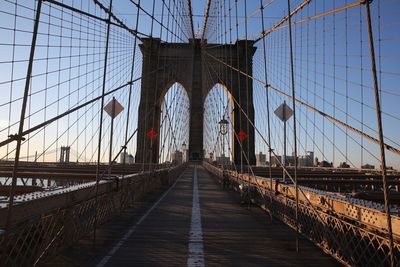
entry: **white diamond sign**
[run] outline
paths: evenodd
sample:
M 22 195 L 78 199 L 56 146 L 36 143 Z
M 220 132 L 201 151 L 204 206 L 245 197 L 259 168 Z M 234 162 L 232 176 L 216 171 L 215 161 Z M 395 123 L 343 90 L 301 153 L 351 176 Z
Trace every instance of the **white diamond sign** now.
M 281 104 L 274 112 L 276 116 L 277 116 L 284 122 L 285 122 L 293 115 L 293 111 L 286 103 Z
M 106 111 L 109 116 L 113 118 L 117 117 L 123 110 L 125 108 L 114 98 L 104 107 L 104 111 Z M 114 113 L 113 111 L 114 108 Z

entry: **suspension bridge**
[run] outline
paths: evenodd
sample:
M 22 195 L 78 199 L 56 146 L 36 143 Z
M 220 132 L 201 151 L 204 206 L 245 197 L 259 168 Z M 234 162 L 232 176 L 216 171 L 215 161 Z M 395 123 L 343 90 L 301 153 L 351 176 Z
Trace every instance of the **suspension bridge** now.
M 400 3 L 395 0 L 212 0 L 202 1 L 180 0 L 33 0 L 0 0 L 0 266 L 364 266 L 400 266 L 400 112 L 398 106 L 400 99 L 400 55 L 398 47 L 400 36 Z

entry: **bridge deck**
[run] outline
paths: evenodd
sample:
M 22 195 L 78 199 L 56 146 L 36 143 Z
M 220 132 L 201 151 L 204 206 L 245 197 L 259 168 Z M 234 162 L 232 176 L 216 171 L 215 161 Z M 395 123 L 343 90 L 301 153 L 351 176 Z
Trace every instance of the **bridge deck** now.
M 90 238 L 81 240 L 77 245 L 67 250 L 46 265 L 49 266 L 183 266 L 188 265 L 188 258 L 192 266 L 202 266 L 203 261 L 209 266 L 338 266 L 336 262 L 307 240 L 300 239 L 300 252 L 295 254 L 295 232 L 280 222 L 271 223 L 269 217 L 257 208 L 249 208 L 239 204 L 239 200 L 236 194 L 221 190 L 216 181 L 199 165 L 195 171 L 193 167 L 187 168 L 175 185 L 164 195 L 152 196 L 153 200 L 138 206 L 132 211 L 125 212 L 118 218 L 100 227 L 95 249 Z M 196 210 L 196 193 L 194 189 L 196 173 L 198 182 L 198 196 L 200 209 Z M 201 223 L 195 217 L 201 213 Z

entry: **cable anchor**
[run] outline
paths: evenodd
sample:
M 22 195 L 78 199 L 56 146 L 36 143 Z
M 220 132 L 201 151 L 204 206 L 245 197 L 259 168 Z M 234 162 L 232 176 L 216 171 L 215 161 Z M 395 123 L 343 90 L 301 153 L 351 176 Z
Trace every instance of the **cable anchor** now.
M 27 139 L 21 135 L 16 134 L 12 134 L 8 136 L 12 141 L 17 141 L 19 140 L 24 141 Z

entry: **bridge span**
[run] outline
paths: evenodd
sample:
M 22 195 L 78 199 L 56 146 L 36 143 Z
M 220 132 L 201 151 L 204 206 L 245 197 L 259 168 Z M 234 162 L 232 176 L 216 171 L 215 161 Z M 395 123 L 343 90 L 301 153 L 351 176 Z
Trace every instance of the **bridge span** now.
M 342 264 L 352 266 L 386 266 L 389 261 L 389 245 L 386 233 L 384 205 L 302 186 L 299 187 L 299 212 L 296 217 L 295 186 L 290 183 L 283 183 L 281 178 L 270 179 L 225 169 L 207 162 L 198 161 L 136 174 L 119 176 L 115 179 L 100 181 L 96 198 L 96 182 L 88 182 L 55 190 L 18 195 L 13 209 L 12 226 L 8 235 L 1 234 L 1 262 L 6 266 L 184 266 L 228 265 L 239 266 L 337 266 Z M 392 219 L 396 264 L 400 262 L 400 217 L 393 215 Z M 3 203 L 0 209 L 0 226 L 4 227 L 7 209 Z
M 200 266 L 212 265 L 263 266 L 321 266 L 400 267 L 400 94 L 398 89 L 400 82 L 400 0 L 206 0 L 0 0 L 0 266 L 125 266 L 129 265 Z
M 135 204 L 137 211 L 130 210 L 119 215 L 98 229 L 95 250 L 92 246 L 91 236 L 86 237 L 51 260 L 45 266 L 186 266 L 333 266 L 341 265 L 322 251 L 315 251 L 315 245 L 311 242 L 304 238 L 300 239 L 300 252 L 296 254 L 295 232 L 276 219 L 271 220 L 266 213 L 249 203 L 241 203 L 240 195 L 222 187 L 222 183 L 200 164 L 190 164 L 170 187 L 164 193 L 149 198 L 154 201 L 140 202 Z

